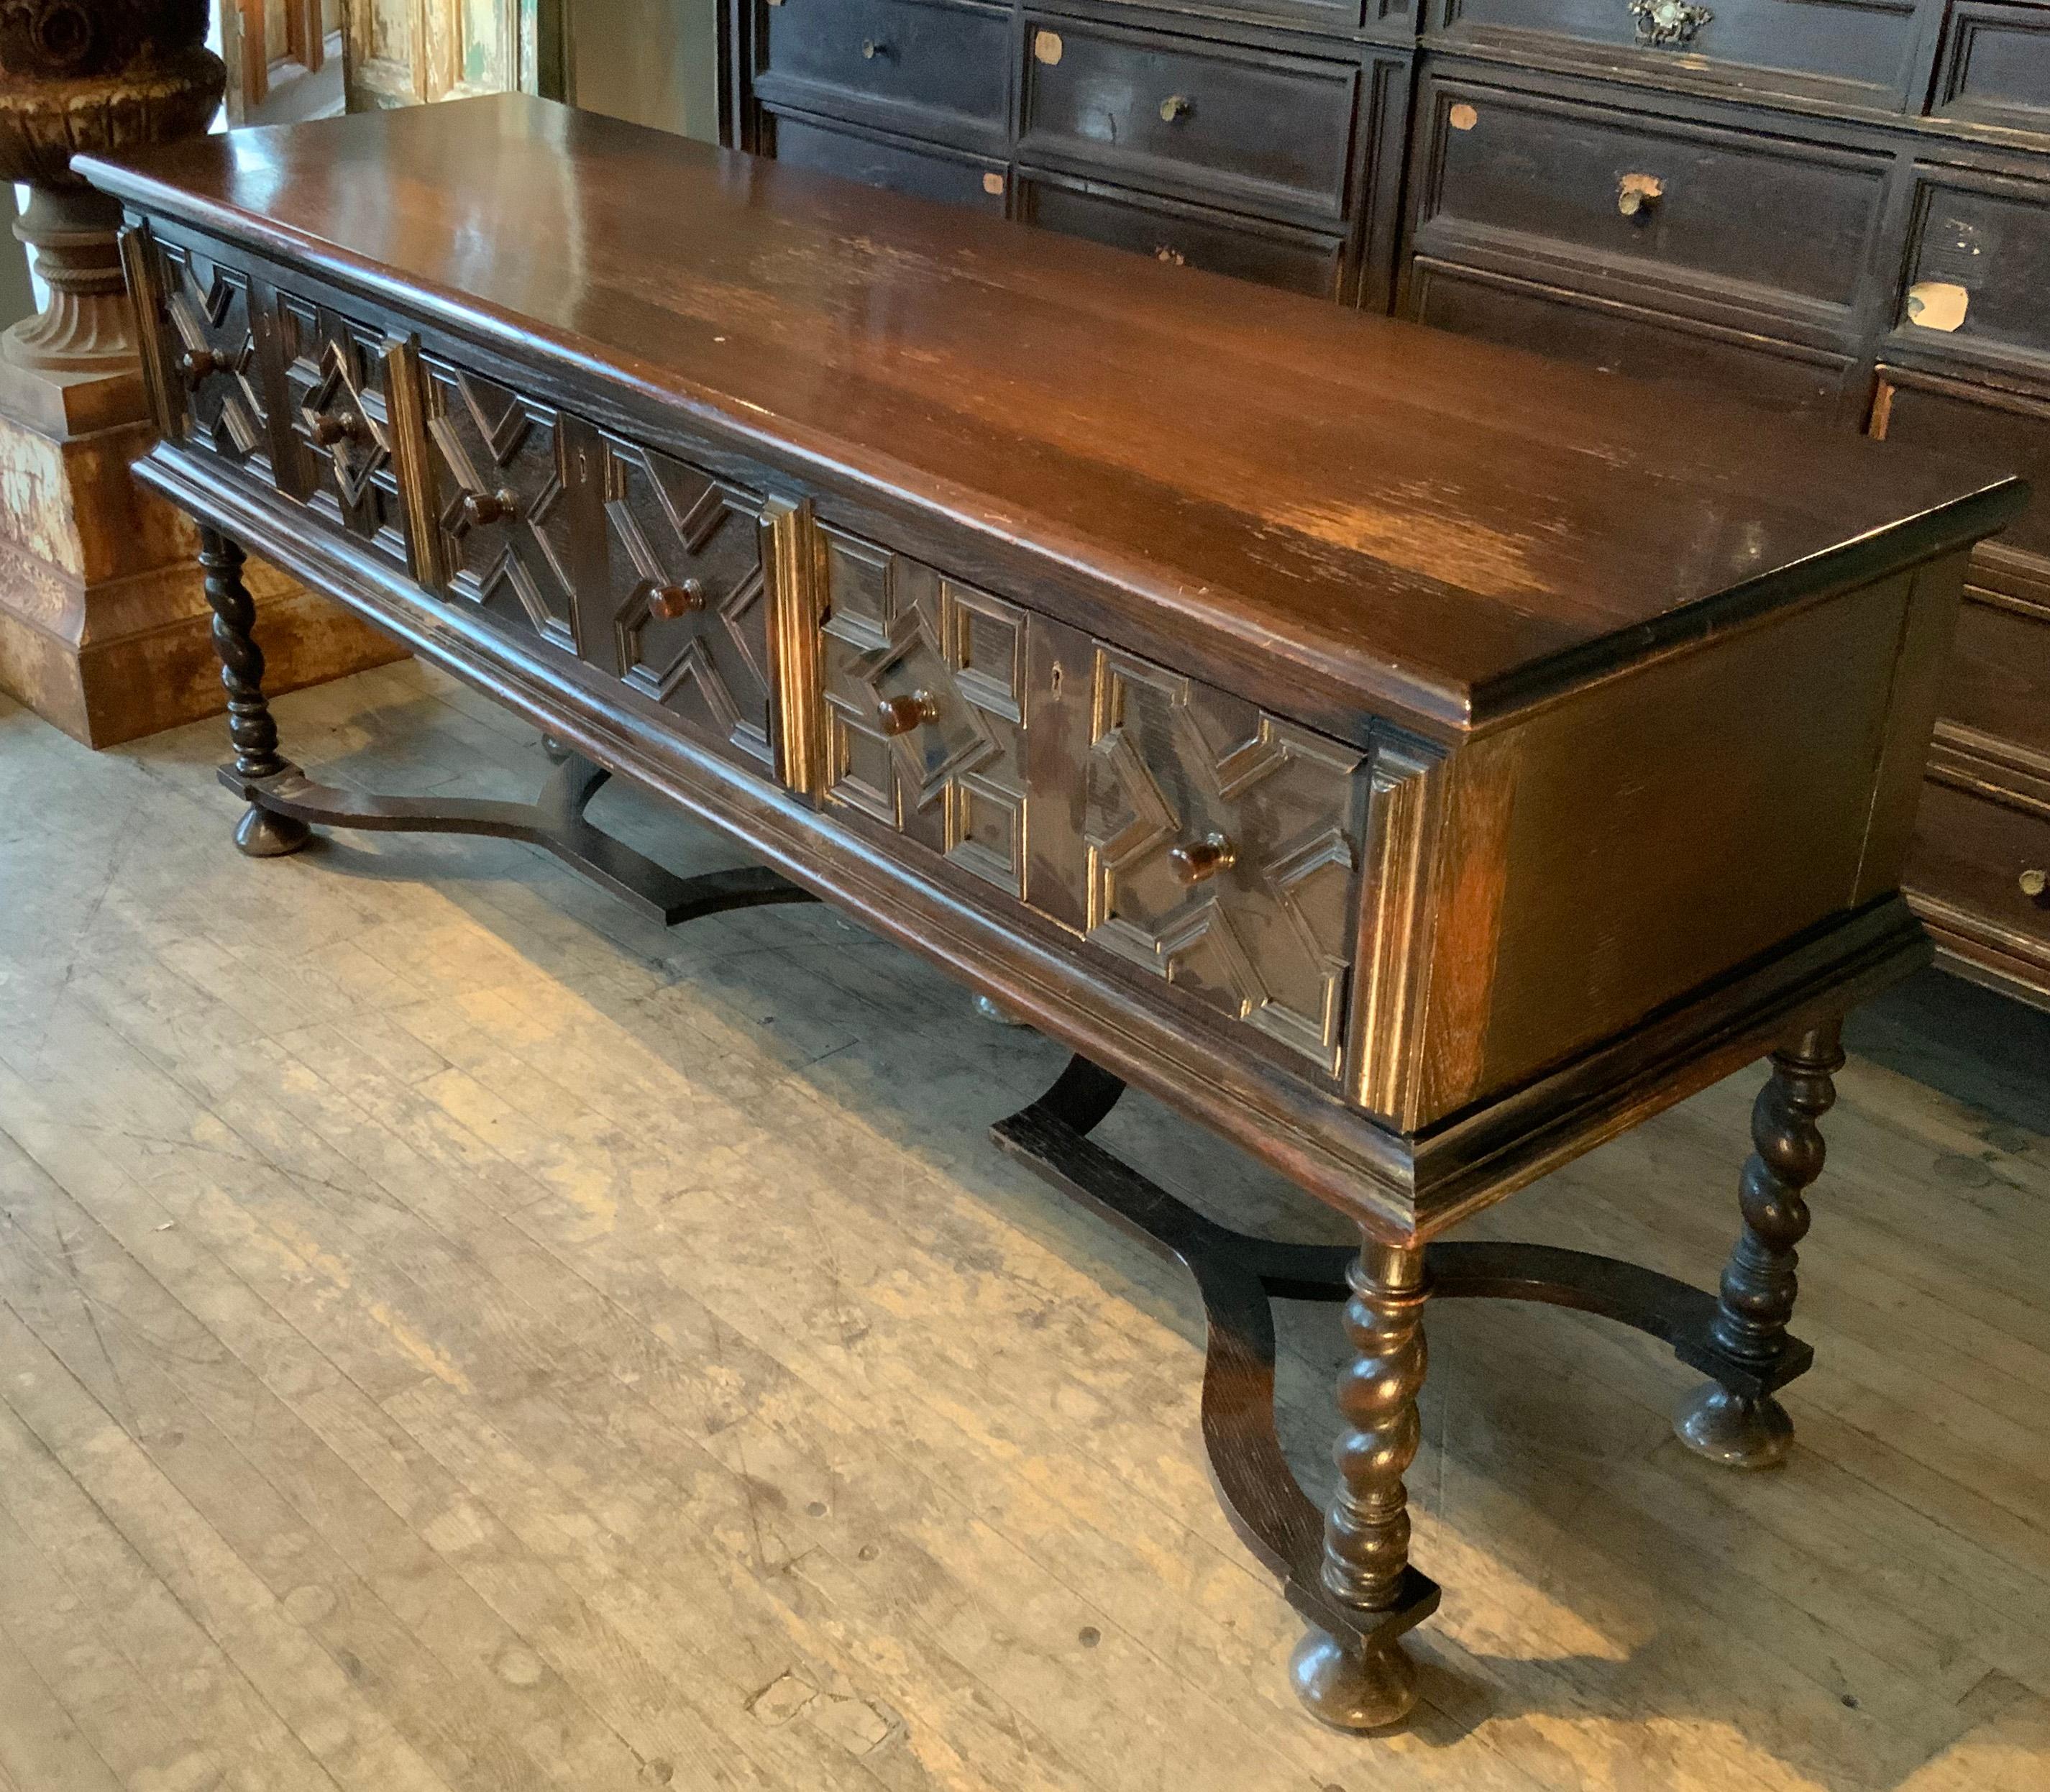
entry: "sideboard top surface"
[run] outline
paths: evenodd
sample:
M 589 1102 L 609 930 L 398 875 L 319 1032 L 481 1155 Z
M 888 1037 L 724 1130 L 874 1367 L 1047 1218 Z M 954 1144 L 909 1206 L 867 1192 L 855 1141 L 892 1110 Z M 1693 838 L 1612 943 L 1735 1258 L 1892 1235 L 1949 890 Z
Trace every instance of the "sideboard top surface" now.
M 80 170 L 134 206 L 288 258 L 508 349 L 537 343 L 820 476 L 909 502 L 1000 542 L 1018 542 L 1107 595 L 1234 655 L 1278 655 L 1327 696 L 1436 731 L 1479 726 L 1748 613 L 1972 540 L 2019 510 L 2027 488 L 1995 473 L 1192 271 L 740 155 L 524 96 L 505 95 L 209 138 L 127 162 L 80 158 Z

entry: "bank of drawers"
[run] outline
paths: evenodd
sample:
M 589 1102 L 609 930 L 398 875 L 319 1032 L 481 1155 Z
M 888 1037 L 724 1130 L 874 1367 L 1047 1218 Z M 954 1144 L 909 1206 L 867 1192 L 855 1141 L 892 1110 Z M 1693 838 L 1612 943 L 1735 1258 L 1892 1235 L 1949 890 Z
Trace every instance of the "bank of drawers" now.
M 954 0 L 756 0 L 751 76 L 759 147 L 779 158 L 925 197 L 968 204 L 1144 254 L 1331 298 L 1353 298 L 1369 240 L 1383 270 L 1392 251 L 1409 56 L 1334 38 L 1276 34 L 1271 23 L 1348 32 L 1361 25 L 1360 0 L 1248 0 L 1226 27 L 1211 12 L 1099 2 L 1088 11 Z M 1385 212 L 1378 238 L 1367 226 L 1378 172 Z
M 672 453 L 575 414 L 438 347 L 418 345 L 168 244 L 156 253 L 162 304 L 156 353 L 177 440 L 303 508 L 310 528 L 349 538 L 407 570 L 427 596 L 480 618 L 507 639 L 623 685 L 681 733 L 767 781 L 789 773 L 776 746 L 793 706 L 820 718 L 824 769 L 804 793 L 905 859 L 952 868 L 1087 941 L 1128 976 L 1202 1020 L 1249 1029 L 1262 1051 L 1328 1087 L 1342 1072 L 1370 783 L 1362 753 L 827 522 Z M 776 529 L 801 531 L 800 563 L 816 568 L 816 606 L 778 602 L 768 582 Z M 778 690 L 773 667 L 818 666 L 803 690 Z M 790 629 L 816 631 L 816 651 L 785 652 Z

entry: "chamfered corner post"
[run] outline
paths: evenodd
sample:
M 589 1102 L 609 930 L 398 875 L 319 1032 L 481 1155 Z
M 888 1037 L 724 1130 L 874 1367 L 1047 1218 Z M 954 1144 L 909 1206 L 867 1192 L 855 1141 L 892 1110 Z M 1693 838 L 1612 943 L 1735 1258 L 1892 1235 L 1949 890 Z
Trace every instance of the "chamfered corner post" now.
M 1811 1223 L 1805 1194 L 1823 1170 L 1826 1148 L 1819 1122 L 1835 1102 L 1834 1074 L 1844 1064 L 1840 1019 L 1809 1030 L 1771 1056 L 1771 1074 L 1755 1101 L 1752 1116 L 1752 1151 L 1740 1182 L 1743 1229 L 1723 1273 L 1710 1340 L 1721 1352 L 1747 1367 L 1769 1370 L 1784 1349 L 1798 1292 L 1797 1249 Z M 1710 1381 L 1689 1397 L 1675 1416 L 1675 1432 L 1697 1454 L 1730 1467 L 1760 1469 L 1782 1463 L 1791 1447 L 1794 1428 L 1787 1413 L 1769 1393 L 1752 1397 Z
M 1337 1399 L 1343 1428 L 1333 1453 L 1340 1481 L 1325 1515 L 1322 1588 L 1333 1600 L 1366 1619 L 1397 1609 L 1406 1587 L 1410 1529 L 1404 1478 L 1417 1451 L 1420 1434 L 1417 1401 L 1428 1370 L 1422 1313 L 1429 1293 L 1424 1247 L 1386 1245 L 1369 1241 L 1348 1271 L 1350 1293 L 1343 1319 L 1353 1357 L 1340 1374 Z M 1293 1685 L 1310 1712 L 1327 1725 L 1355 1732 L 1393 1725 L 1408 1715 L 1417 1698 L 1415 1666 L 1393 1629 L 1376 1636 L 1338 1635 L 1315 1627 L 1299 1644 L 1290 1665 Z
M 238 544 L 217 530 L 202 525 L 199 555 L 205 596 L 215 615 L 211 633 L 222 668 L 236 774 L 245 781 L 269 779 L 289 768 L 278 750 L 278 734 L 262 688 L 265 660 L 254 637 L 255 607 L 241 574 L 246 557 Z M 305 822 L 273 812 L 253 801 L 234 832 L 236 844 L 246 855 L 263 858 L 286 855 L 304 847 L 310 832 Z

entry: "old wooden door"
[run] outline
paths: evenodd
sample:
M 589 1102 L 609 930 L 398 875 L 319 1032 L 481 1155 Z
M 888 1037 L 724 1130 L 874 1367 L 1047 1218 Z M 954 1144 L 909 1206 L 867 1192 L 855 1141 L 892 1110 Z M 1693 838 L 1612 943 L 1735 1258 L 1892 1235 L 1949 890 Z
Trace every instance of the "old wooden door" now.
M 225 105 L 229 123 L 235 125 L 293 122 L 341 110 L 342 103 L 341 56 L 344 0 L 224 0 L 220 8 L 220 49 L 228 72 Z
M 517 90 L 559 97 L 562 89 L 563 0 L 338 0 L 344 18 L 344 58 L 347 107 L 352 111 L 415 104 L 481 93 Z

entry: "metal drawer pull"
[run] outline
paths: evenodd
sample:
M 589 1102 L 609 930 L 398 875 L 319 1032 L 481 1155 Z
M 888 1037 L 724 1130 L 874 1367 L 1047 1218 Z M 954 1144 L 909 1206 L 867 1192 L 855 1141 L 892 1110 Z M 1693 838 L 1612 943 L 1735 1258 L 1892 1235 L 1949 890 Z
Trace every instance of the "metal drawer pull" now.
M 187 349 L 179 357 L 178 367 L 189 387 L 196 390 L 206 378 L 216 373 L 228 371 L 228 364 L 224 358 L 209 347 Z
M 461 504 L 466 520 L 474 526 L 488 525 L 515 519 L 519 513 L 520 501 L 516 494 L 504 488 L 493 493 L 466 493 Z
M 1158 111 L 1163 121 L 1172 124 L 1191 115 L 1193 110 L 1193 103 L 1187 96 L 1178 94 L 1170 95 L 1161 102 Z
M 1662 177 L 1644 173 L 1627 173 L 1619 177 L 1618 186 L 1618 211 L 1625 218 L 1649 215 L 1664 195 L 1665 184 Z
M 885 41 L 865 38 L 860 45 L 860 53 L 864 60 L 872 60 L 880 57 L 887 58 L 891 53 L 890 45 Z
M 363 430 L 361 419 L 353 412 L 322 414 L 314 419 L 310 429 L 311 438 L 316 445 L 324 447 L 333 447 L 344 441 L 357 438 Z
M 1701 28 L 1712 22 L 1715 14 L 1705 6 L 1688 3 L 1688 0 L 1630 0 L 1628 9 L 1635 22 L 1636 36 L 1640 44 L 1658 47 L 1683 46 L 1691 42 Z
M 921 689 L 909 695 L 884 699 L 879 707 L 878 725 L 885 737 L 895 738 L 908 734 L 922 725 L 938 720 L 939 706 L 933 694 Z
M 2031 867 L 2023 870 L 2018 879 L 2019 888 L 2025 897 L 2040 904 L 2045 902 L 2046 893 L 2050 893 L 2050 873 L 2041 868 Z
M 648 601 L 650 614 L 660 621 L 674 621 L 704 608 L 704 592 L 701 580 L 688 577 L 679 583 L 657 585 L 650 590 Z
M 1236 849 L 1226 836 L 1214 831 L 1198 841 L 1176 845 L 1168 854 L 1169 863 L 1179 882 L 1188 887 L 1200 884 L 1231 868 L 1236 863 Z

